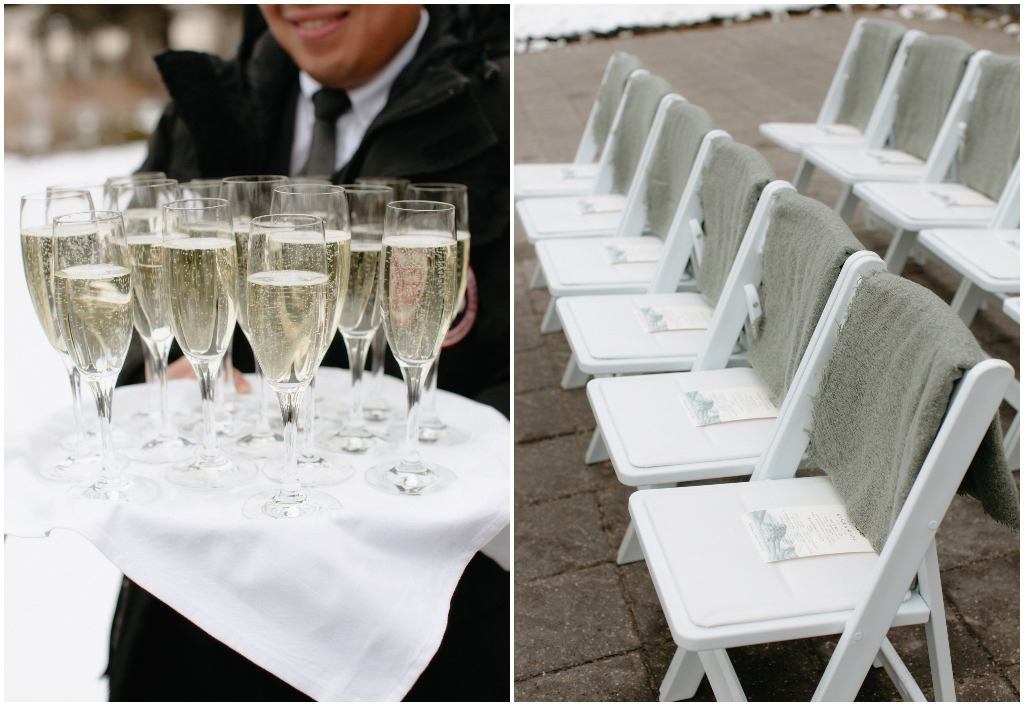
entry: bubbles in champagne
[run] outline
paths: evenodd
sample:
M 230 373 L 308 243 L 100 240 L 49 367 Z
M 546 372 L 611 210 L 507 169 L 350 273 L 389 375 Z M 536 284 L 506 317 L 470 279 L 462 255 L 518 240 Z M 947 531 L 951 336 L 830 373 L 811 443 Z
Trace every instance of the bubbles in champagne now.
M 168 286 L 172 330 L 179 345 L 186 354 L 194 358 L 216 358 L 223 355 L 234 328 L 236 307 L 236 256 L 234 240 L 223 237 L 171 237 L 164 241 L 164 260 Z
M 131 316 L 131 270 L 121 265 L 101 263 L 78 265 L 59 271 L 54 278 L 54 287 L 57 304 L 59 325 L 70 354 L 78 369 L 86 375 L 99 376 L 115 375 L 120 371 L 131 340 L 132 321 Z
M 327 327 L 326 308 L 326 293 L 328 286 L 328 276 L 318 272 L 284 270 L 254 273 L 249 276 L 247 284 L 248 317 L 251 327 L 251 342 L 267 380 L 276 388 L 303 385 L 312 377 L 321 357 Z

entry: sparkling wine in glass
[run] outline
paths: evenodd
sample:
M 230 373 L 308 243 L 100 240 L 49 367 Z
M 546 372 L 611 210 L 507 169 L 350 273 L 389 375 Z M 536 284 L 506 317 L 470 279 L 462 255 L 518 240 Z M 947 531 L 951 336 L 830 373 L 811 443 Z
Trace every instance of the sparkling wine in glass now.
M 252 460 L 224 453 L 217 440 L 213 403 L 214 381 L 235 325 L 237 301 L 236 297 L 237 257 L 227 201 L 222 199 L 191 199 L 170 202 L 164 206 L 163 227 L 163 255 L 174 337 L 196 373 L 203 401 L 203 444 L 191 463 L 174 463 L 167 471 L 168 480 L 183 487 L 208 489 L 233 487 L 249 481 L 257 471 Z
M 277 175 L 252 175 L 223 178 L 221 195 L 229 201 L 233 234 L 239 266 L 236 282 L 238 309 L 238 324 L 252 347 L 252 341 L 247 319 L 246 288 L 248 261 L 246 253 L 252 218 L 270 214 L 274 188 L 290 183 L 288 177 Z M 256 427 L 233 444 L 235 449 L 252 458 L 279 457 L 283 451 L 283 435 L 272 430 L 267 410 L 266 385 L 258 357 L 255 362 L 258 409 Z
M 468 190 L 465 185 L 448 183 L 422 183 L 410 185 L 407 190 L 410 199 L 435 201 L 452 204 L 455 208 L 458 262 L 457 268 L 459 280 L 455 312 L 457 316 L 462 310 L 466 291 L 469 267 L 470 239 L 468 208 Z M 420 440 L 427 443 L 439 443 L 448 445 L 463 442 L 468 438 L 468 434 L 462 430 L 451 427 L 442 421 L 436 410 L 436 398 L 437 374 L 440 355 L 428 372 L 419 424 Z
M 408 412 L 406 423 L 405 447 L 399 462 L 379 464 L 368 470 L 365 477 L 370 484 L 384 492 L 408 495 L 422 495 L 440 491 L 454 481 L 455 475 L 448 469 L 436 464 L 425 465 L 418 450 L 418 420 L 421 393 L 430 366 L 436 358 L 452 318 L 458 290 L 458 263 L 454 208 L 451 204 L 425 201 L 402 201 L 389 204 L 386 216 L 378 300 L 390 349 L 400 366 L 407 386 Z
M 280 488 L 250 497 L 243 505 L 243 513 L 250 518 L 266 517 L 278 519 L 298 518 L 341 507 L 336 499 L 322 491 L 303 489 L 299 481 L 297 438 L 298 413 L 302 398 L 323 354 L 328 324 L 327 302 L 330 278 L 323 220 L 314 216 L 286 214 L 252 218 L 248 247 L 247 302 L 250 339 L 267 381 L 277 394 L 285 430 L 285 457 Z
M 70 356 L 92 391 L 96 402 L 102 446 L 102 469 L 100 478 L 81 492 L 89 499 L 146 502 L 158 495 L 158 486 L 150 479 L 122 474 L 120 465 L 115 458 L 111 425 L 113 391 L 130 344 L 132 332 L 132 271 L 121 213 L 112 211 L 87 211 L 57 217 L 53 225 L 53 288 L 59 326 Z

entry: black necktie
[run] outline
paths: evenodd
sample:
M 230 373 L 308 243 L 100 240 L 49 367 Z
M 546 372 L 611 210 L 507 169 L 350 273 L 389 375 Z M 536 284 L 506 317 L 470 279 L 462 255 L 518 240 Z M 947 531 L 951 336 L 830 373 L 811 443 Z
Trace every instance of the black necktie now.
M 351 101 L 344 90 L 324 88 L 316 92 L 312 97 L 315 114 L 315 121 L 309 157 L 305 165 L 300 172 L 301 175 L 329 177 L 333 175 L 336 150 L 336 138 L 335 131 L 337 119 L 351 108 Z

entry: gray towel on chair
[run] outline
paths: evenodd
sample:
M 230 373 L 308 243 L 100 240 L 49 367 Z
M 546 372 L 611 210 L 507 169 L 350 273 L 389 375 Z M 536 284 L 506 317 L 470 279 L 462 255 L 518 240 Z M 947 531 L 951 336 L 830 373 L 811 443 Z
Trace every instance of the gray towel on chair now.
M 898 96 L 893 128 L 895 148 L 926 160 L 966 68 L 967 62 L 975 50 L 967 43 L 953 37 L 922 37 L 913 42 L 908 49 L 907 60 L 898 87 Z
M 906 28 L 898 23 L 888 20 L 864 20 L 860 38 L 851 61 L 849 77 L 844 87 L 843 98 L 839 113 L 840 118 L 847 123 L 856 127 L 863 133 L 866 128 L 872 111 Z
M 1019 58 L 993 55 L 981 60 L 981 73 L 967 122 L 958 173 L 962 183 L 994 200 L 998 200 L 1020 154 L 1020 79 Z
M 633 71 L 642 68 L 641 60 L 624 52 L 616 52 L 613 56 L 605 81 L 601 85 L 596 101 L 596 110 L 592 127 L 596 144 L 602 148 L 607 138 L 627 81 L 629 76 Z
M 705 134 L 716 128 L 714 120 L 706 110 L 693 104 L 677 102 L 668 109 L 655 154 L 651 164 L 645 197 L 648 222 L 653 233 L 663 241 L 666 237 Z
M 614 143 L 612 147 L 613 183 L 613 191 L 623 194 L 628 192 L 661 99 L 672 92 L 671 86 L 665 79 L 649 74 L 634 77 L 630 85 L 628 102 L 624 108 L 620 123 L 616 130 Z
M 814 424 L 811 436 L 813 456 L 845 501 L 851 519 L 876 550 L 880 552 L 922 466 L 944 417 L 954 385 L 966 371 L 986 358 L 971 333 L 942 300 L 928 290 L 908 280 L 881 271 L 860 282 L 831 356 L 822 373 L 819 391 L 813 405 Z M 987 514 L 1019 533 L 1019 499 L 1002 450 L 1002 437 L 997 413 L 958 490 L 979 499 Z
M 772 168 L 761 154 L 751 147 L 728 140 L 717 140 L 705 165 L 699 195 L 703 211 L 704 249 L 697 277 L 697 288 L 713 303 L 717 303 L 764 186 L 775 178 Z
M 779 193 L 772 208 L 762 254 L 762 314 L 757 323 L 756 337 L 748 351 L 748 359 L 771 392 L 775 403 L 781 405 L 844 263 L 854 253 L 864 249 L 838 215 L 822 203 L 791 191 Z

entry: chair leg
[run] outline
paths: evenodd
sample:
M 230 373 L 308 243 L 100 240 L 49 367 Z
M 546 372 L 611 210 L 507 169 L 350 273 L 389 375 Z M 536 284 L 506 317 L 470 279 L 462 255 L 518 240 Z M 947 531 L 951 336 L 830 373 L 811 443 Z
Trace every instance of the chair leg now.
M 1020 469 L 1020 416 L 1019 412 L 1015 416 L 1004 438 L 1003 449 L 1010 471 Z
M 911 674 L 886 637 L 874 661 L 879 661 L 885 669 L 897 690 L 906 702 L 926 702 L 927 700 Z
M 949 646 L 936 548 L 933 538 L 926 551 L 918 572 L 918 582 L 920 594 L 930 607 L 930 615 L 925 627 L 935 701 L 956 701 L 950 650 Z
M 717 701 L 738 702 L 746 702 L 747 700 L 725 649 L 717 649 L 699 652 L 701 661 L 715 695 Z
M 585 373 L 579 367 L 575 353 L 572 353 L 568 362 L 560 385 L 566 390 L 578 389 L 585 386 L 589 378 L 589 374 Z
M 865 208 L 864 213 L 865 229 L 870 232 L 875 232 L 878 227 L 877 220 L 874 214 L 869 209 Z
M 798 194 L 804 195 L 815 168 L 815 165 L 802 157 L 793 180 L 793 184 Z
M 853 184 L 845 184 L 842 189 L 839 197 L 834 208 L 834 210 L 841 218 L 845 223 L 849 224 L 853 216 L 860 199 L 853 194 Z
M 887 268 L 887 271 L 895 275 L 901 274 L 911 249 L 917 241 L 917 232 L 913 231 L 906 231 L 902 229 L 897 229 L 894 234 L 887 249 L 884 260 Z
M 550 301 L 541 325 L 541 332 L 544 334 L 556 333 L 562 330 L 560 318 L 557 312 L 556 303 L 557 299 L 553 296 Z
M 699 686 L 705 672 L 699 654 L 682 648 L 677 648 L 661 686 L 659 700 L 663 702 L 672 702 L 692 698 Z
M 642 550 L 636 531 L 634 522 L 631 519 L 617 553 L 616 563 L 622 565 L 636 562 L 645 559 Z
M 530 284 L 530 289 L 544 289 L 547 285 L 544 275 L 543 269 L 538 262 Z
M 985 292 L 965 276 L 961 281 L 950 305 L 953 312 L 962 319 L 965 325 L 970 326 L 985 296 Z
M 608 461 L 610 457 L 602 437 L 599 425 L 595 429 L 586 453 L 585 460 L 588 465 Z

